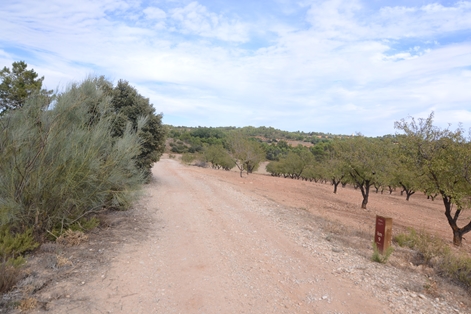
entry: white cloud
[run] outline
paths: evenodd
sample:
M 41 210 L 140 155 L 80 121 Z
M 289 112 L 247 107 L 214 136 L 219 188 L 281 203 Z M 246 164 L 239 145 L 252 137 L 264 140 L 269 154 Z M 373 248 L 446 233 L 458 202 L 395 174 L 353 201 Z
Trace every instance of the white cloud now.
M 471 99 L 468 91 L 471 84 L 471 44 L 468 37 L 453 45 L 442 41 L 451 32 L 471 31 L 471 2 L 459 2 L 453 6 L 429 5 L 418 7 L 389 7 L 371 11 L 363 1 L 311 1 L 296 9 L 289 3 L 289 15 L 304 9 L 306 24 L 289 22 L 272 16 L 261 21 L 244 19 L 236 12 L 212 10 L 210 3 L 196 2 L 182 4 L 177 2 L 159 2 L 159 6 L 142 7 L 139 1 L 86 1 L 65 5 L 65 1 L 51 1 L 51 8 L 34 1 L 25 1 L 1 7 L 0 13 L 8 18 L 0 20 L 0 61 L 25 60 L 41 75 L 45 75 L 48 88 L 64 85 L 71 80 L 80 80 L 89 73 L 104 74 L 112 79 L 126 79 L 154 103 L 157 109 L 175 120 L 166 122 L 190 121 L 194 125 L 233 125 L 262 124 L 297 130 L 353 133 L 357 131 L 367 135 L 392 133 L 395 120 L 436 108 L 436 112 L 460 112 L 465 118 Z M 265 36 L 270 31 L 270 39 L 258 43 L 256 36 Z M 15 50 L 26 51 L 25 56 Z M 454 120 L 460 116 L 449 114 Z
M 148 7 L 142 11 L 144 12 L 144 13 L 148 19 L 158 19 L 156 20 L 164 19 L 168 16 L 167 15 L 162 9 L 155 7 Z
M 178 24 L 177 30 L 183 32 L 183 33 L 194 34 L 205 37 L 211 37 L 226 41 L 243 42 L 248 41 L 248 30 L 246 25 L 234 19 L 230 20 L 225 16 L 216 14 L 207 10 L 207 8 L 197 2 L 190 2 L 186 7 L 172 9 L 170 12 L 171 16 Z
M 386 7 L 381 9 L 374 21 L 383 36 L 393 38 L 415 37 L 428 36 L 463 30 L 469 30 L 471 27 L 471 2 L 461 1 L 452 6 L 447 7 L 437 3 L 425 5 L 421 7 Z

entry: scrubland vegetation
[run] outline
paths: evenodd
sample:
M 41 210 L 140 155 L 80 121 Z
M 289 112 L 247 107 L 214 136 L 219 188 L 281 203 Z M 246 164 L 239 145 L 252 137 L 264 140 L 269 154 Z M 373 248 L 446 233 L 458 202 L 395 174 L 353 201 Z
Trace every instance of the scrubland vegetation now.
M 0 87 L 0 236 L 0 292 L 6 291 L 13 285 L 22 261 L 22 254 L 37 247 L 42 241 L 58 238 L 68 230 L 83 231 L 95 227 L 98 223 L 92 214 L 105 210 L 119 210 L 129 208 L 138 194 L 140 187 L 149 178 L 151 165 L 158 160 L 164 149 L 165 129 L 161 121 L 162 115 L 156 114 L 147 99 L 138 94 L 136 90 L 125 81 L 119 81 L 116 86 L 101 77 L 87 79 L 80 83 L 71 84 L 65 91 L 54 95 L 49 91 L 43 91 L 41 81 L 32 69 L 27 71 L 24 63 L 13 63 L 13 71 L 5 68 L 1 71 L 2 83 Z
M 32 70 L 26 70 L 26 63 L 13 63 L 13 69 L 4 68 L 0 73 L 0 209 L 0 292 L 6 291 L 14 285 L 25 252 L 33 250 L 43 241 L 58 238 L 66 232 L 85 231 L 97 225 L 94 214 L 103 210 L 120 210 L 129 208 L 139 192 L 140 187 L 150 178 L 152 164 L 159 159 L 164 150 L 167 127 L 171 153 L 183 154 L 182 161 L 186 163 L 197 161 L 201 165 L 207 164 L 216 169 L 230 170 L 236 167 L 241 177 L 256 170 L 262 161 L 269 161 L 266 170 L 273 176 L 299 180 L 331 182 L 334 193 L 339 193 L 338 186 L 350 184 L 356 188 L 361 196 L 361 208 L 367 208 L 370 191 L 387 194 L 398 189 L 406 201 L 417 192 L 425 193 L 432 201 L 437 197 L 443 202 L 445 217 L 452 231 L 454 245 L 460 246 L 464 235 L 471 230 L 471 220 L 463 226 L 458 225 L 460 214 L 471 207 L 471 148 L 470 137 L 461 126 L 455 130 L 439 128 L 433 125 L 433 113 L 426 119 L 395 122 L 399 134 L 373 138 L 357 135 L 353 136 L 282 131 L 269 127 L 243 127 L 198 128 L 162 126 L 162 114 L 156 114 L 150 102 L 125 81 L 120 81 L 115 85 L 102 77 L 91 77 L 80 83 L 71 84 L 65 91 L 55 94 L 42 88 L 42 79 Z M 396 238 L 399 244 L 408 246 L 421 252 L 428 263 L 436 265 L 443 273 L 470 285 L 471 263 L 469 257 L 453 254 L 445 244 L 435 245 L 434 239 L 413 233 Z

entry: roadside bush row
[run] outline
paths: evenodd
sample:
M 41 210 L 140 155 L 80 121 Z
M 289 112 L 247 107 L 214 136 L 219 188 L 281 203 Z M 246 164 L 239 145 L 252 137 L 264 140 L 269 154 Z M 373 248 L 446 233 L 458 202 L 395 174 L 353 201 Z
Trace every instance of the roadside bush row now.
M 0 241 L 0 277 L 11 278 L 4 272 L 16 273 L 12 268 L 21 254 L 35 247 L 34 243 L 44 241 L 48 235 L 57 237 L 68 229 L 76 229 L 80 226 L 97 225 L 90 215 L 105 209 L 127 209 L 135 199 L 141 186 L 149 176 L 151 164 L 159 158 L 163 148 L 165 132 L 161 124 L 161 115 L 154 115 L 152 110 L 142 110 L 130 100 L 121 96 L 121 103 L 117 102 L 116 92 L 111 85 L 102 79 L 90 78 L 79 84 L 73 84 L 64 92 L 58 95 L 52 103 L 40 95 L 28 98 L 24 106 L 4 113 L 0 118 L 0 228 L 4 239 L 27 237 L 25 241 Z M 120 81 L 120 92 L 131 92 L 135 89 Z M 137 113 L 131 119 L 121 107 Z M 8 289 L 10 280 L 0 284 L 2 290 Z M 26 250 L 22 250 L 28 241 L 32 242 Z

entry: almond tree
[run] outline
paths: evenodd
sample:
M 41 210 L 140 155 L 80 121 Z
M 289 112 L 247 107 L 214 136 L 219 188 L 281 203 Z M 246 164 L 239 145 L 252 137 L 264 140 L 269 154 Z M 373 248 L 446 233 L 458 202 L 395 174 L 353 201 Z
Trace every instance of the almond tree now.
M 345 179 L 348 174 L 348 170 L 347 164 L 341 157 L 341 152 L 342 146 L 338 140 L 336 140 L 329 146 L 326 153 L 324 153 L 324 159 L 322 165 L 325 170 L 325 175 L 331 182 L 334 187 L 333 193 L 336 194 L 338 189 L 338 185 Z
M 471 220 L 463 227 L 458 227 L 458 220 L 463 210 L 470 208 L 471 184 L 471 147 L 470 138 L 465 137 L 463 127 L 458 127 L 454 132 L 448 129 L 441 129 L 433 125 L 433 113 L 426 119 L 421 119 L 417 121 L 413 118 L 409 123 L 404 120 L 395 123 L 396 128 L 403 131 L 406 135 L 401 144 L 401 149 L 414 163 L 415 167 L 423 173 L 423 188 L 429 193 L 437 192 L 441 195 L 445 209 L 445 216 L 453 232 L 453 243 L 458 246 L 462 243 L 463 235 L 471 231 Z
M 258 142 L 250 140 L 246 137 L 245 138 L 241 132 L 237 132 L 230 135 L 228 138 L 227 142 L 229 149 L 230 154 L 235 164 L 238 168 L 240 172 L 240 177 L 242 177 L 243 171 L 246 170 L 248 174 L 253 172 L 259 166 L 260 162 L 264 160 L 265 153 Z
M 368 139 L 360 135 L 355 136 L 355 137 L 343 140 L 338 142 L 340 155 L 340 159 L 345 162 L 348 175 L 353 182 L 360 190 L 363 198 L 361 208 L 366 209 L 368 201 L 370 189 L 374 184 L 376 179 L 376 172 L 381 159 L 381 145 L 378 144 L 376 140 Z

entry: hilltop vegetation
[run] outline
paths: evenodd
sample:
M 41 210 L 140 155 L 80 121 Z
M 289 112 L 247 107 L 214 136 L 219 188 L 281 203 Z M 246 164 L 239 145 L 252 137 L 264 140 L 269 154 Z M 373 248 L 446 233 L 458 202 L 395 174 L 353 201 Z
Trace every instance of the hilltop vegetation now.
M 328 133 L 316 132 L 310 132 L 308 133 L 299 131 L 295 132 L 284 131 L 270 127 L 256 127 L 248 126 L 240 128 L 236 127 L 196 127 L 174 126 L 169 126 L 169 138 L 174 139 L 175 142 L 179 141 L 180 146 L 176 145 L 172 146 L 172 152 L 179 153 L 201 151 L 203 144 L 222 144 L 225 137 L 229 134 L 236 132 L 248 138 L 257 138 L 260 142 L 267 143 L 276 143 L 280 141 L 289 142 L 298 142 L 299 144 L 306 145 L 322 143 L 326 143 L 335 138 L 341 138 L 350 137 L 347 135 L 336 135 Z M 181 145 L 183 141 L 187 145 Z

